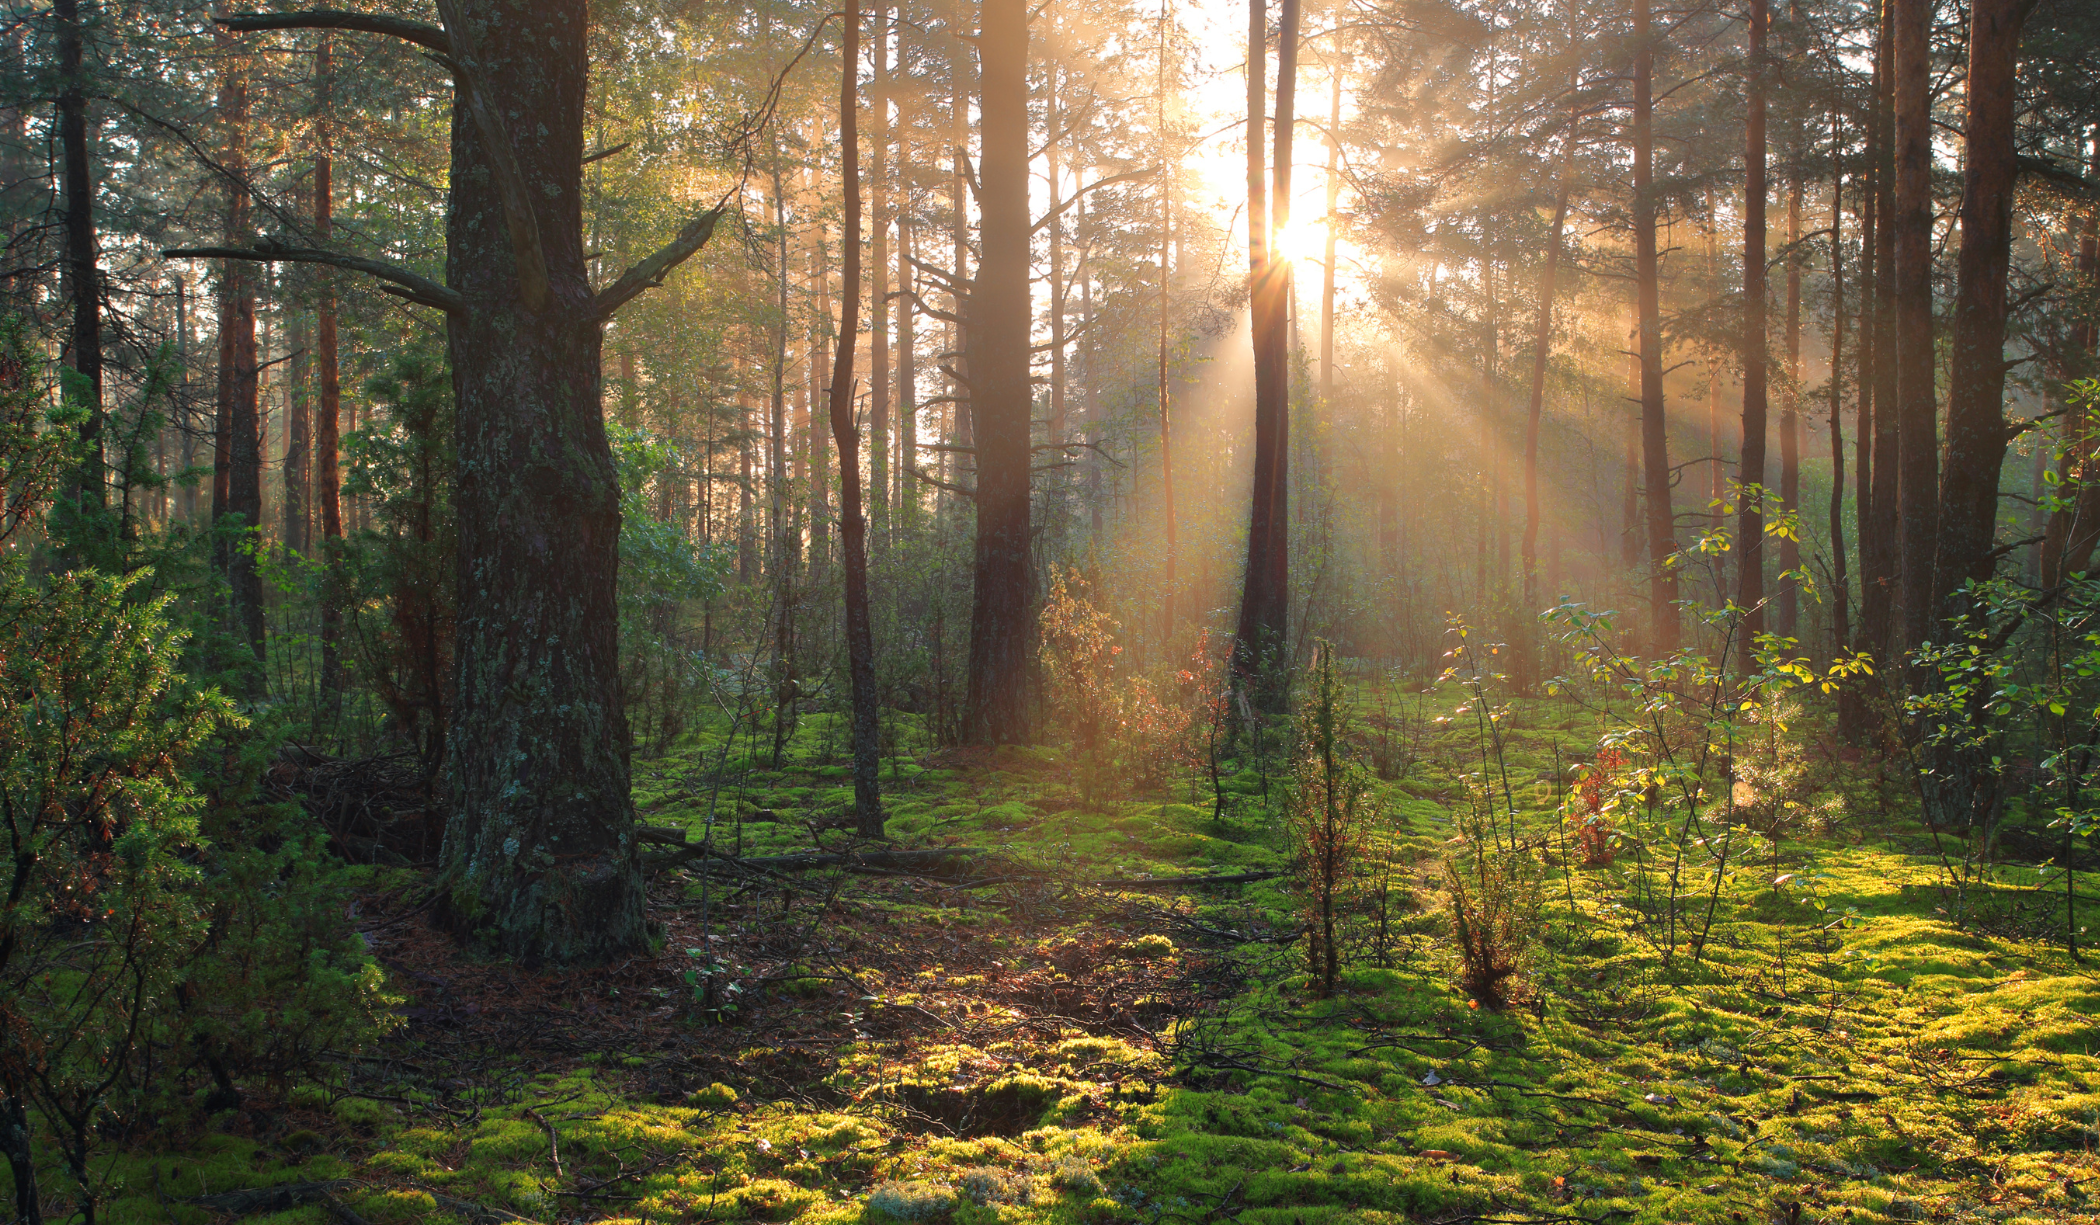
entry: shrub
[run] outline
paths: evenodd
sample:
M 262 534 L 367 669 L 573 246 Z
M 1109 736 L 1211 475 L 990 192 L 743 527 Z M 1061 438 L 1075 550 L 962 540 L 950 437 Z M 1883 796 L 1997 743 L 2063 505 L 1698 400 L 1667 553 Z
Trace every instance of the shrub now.
M 945 1216 L 960 1203 L 953 1187 L 942 1184 L 924 1181 L 886 1182 L 870 1193 L 866 1205 L 867 1214 L 876 1218 L 905 1222 L 923 1221 Z
M 1126 674 L 1118 664 L 1124 648 L 1115 641 L 1117 622 L 1090 600 L 1090 584 L 1074 571 L 1055 573 L 1040 619 L 1041 653 L 1053 715 L 1072 741 L 1082 799 L 1089 802 L 1126 791 L 1155 789 L 1169 782 L 1190 760 L 1188 740 L 1194 720 L 1194 710 L 1167 699 L 1149 677 Z
M 1318 978 L 1322 995 L 1332 994 L 1340 965 L 1337 926 L 1353 892 L 1367 840 L 1370 787 L 1362 769 L 1347 757 L 1346 697 L 1334 667 L 1331 646 L 1321 642 L 1315 653 L 1313 686 L 1301 711 L 1291 793 L 1285 817 L 1304 873 L 1311 973 Z

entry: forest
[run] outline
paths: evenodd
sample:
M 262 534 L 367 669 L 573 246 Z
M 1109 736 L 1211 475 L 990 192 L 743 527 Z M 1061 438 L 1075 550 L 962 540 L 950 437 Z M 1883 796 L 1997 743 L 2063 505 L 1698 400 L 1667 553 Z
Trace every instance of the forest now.
M 2100 977 L 2090 953 L 2100 822 L 2100 3 L 2087 0 L 873 0 L 333 0 L 15 0 L 0 62 L 0 1220 L 98 1225 L 665 1225 L 1801 1225 L 1806 1222 L 2100 1222 Z

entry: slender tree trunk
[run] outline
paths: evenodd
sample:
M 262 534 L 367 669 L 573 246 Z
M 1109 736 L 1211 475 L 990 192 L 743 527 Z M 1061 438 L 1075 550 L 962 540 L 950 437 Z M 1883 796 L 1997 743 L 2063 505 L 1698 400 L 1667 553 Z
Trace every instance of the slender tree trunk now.
M 1744 203 L 1744 258 L 1742 458 L 1738 476 L 1742 491 L 1736 542 L 1738 601 L 1743 611 L 1742 640 L 1747 649 L 1766 631 L 1763 549 L 1768 393 L 1766 178 L 1766 145 L 1765 48 L 1768 11 L 1766 0 L 1749 0 L 1750 75 L 1746 124 L 1746 183 Z
M 1325 142 L 1328 154 L 1324 178 L 1326 202 L 1322 272 L 1320 353 L 1320 399 L 1329 412 L 1333 411 L 1336 387 L 1335 346 L 1336 269 L 1339 223 L 1337 211 L 1341 185 L 1339 170 L 1340 147 L 1338 137 L 1342 114 L 1342 61 L 1338 54 L 1332 58 L 1330 107 Z
M 980 36 L 980 146 L 979 173 L 982 253 L 968 308 L 969 377 L 977 464 L 975 558 L 967 724 L 968 738 L 977 743 L 1017 743 L 1028 736 L 1030 656 L 1030 490 L 1031 344 L 1027 0 L 983 0 Z
M 1799 513 L 1800 481 L 1800 401 L 1803 373 L 1801 354 L 1801 302 L 1802 284 L 1799 249 L 1805 193 L 1800 156 L 1800 129 L 1794 128 L 1790 152 L 1787 228 L 1788 240 L 1785 323 L 1788 382 L 1784 390 L 1779 439 L 1781 452 L 1780 498 L 1782 513 L 1792 516 Z M 1798 529 L 1779 538 L 1777 632 L 1785 638 L 1798 638 L 1799 596 L 1797 580 L 1789 577 L 1801 567 Z
M 1939 501 L 1937 394 L 1932 311 L 1933 220 L 1929 42 L 1932 0 L 1893 0 L 1894 211 L 1893 294 L 1896 415 L 1900 431 L 1901 568 L 1899 582 L 1901 647 L 1910 650 L 1931 637 L 1934 617 L 1933 572 Z M 1984 522 L 1995 524 L 1994 512 Z
M 1873 427 L 1871 489 L 1861 533 L 1863 604 L 1862 631 L 1885 665 L 1900 653 L 1896 621 L 1900 558 L 1901 415 L 1898 400 L 1894 300 L 1895 226 L 1893 108 L 1895 0 L 1884 0 L 1883 19 L 1877 50 L 1875 116 L 1875 156 L 1872 245 L 1874 250 L 1872 342 Z
M 1624 570 L 1631 572 L 1638 567 L 1644 551 L 1645 527 L 1640 518 L 1640 494 L 1642 486 L 1641 448 L 1643 440 L 1643 368 L 1641 359 L 1638 324 L 1629 331 L 1627 386 L 1630 410 L 1625 417 L 1623 472 L 1624 477 L 1621 502 L 1621 563 Z
M 315 442 L 317 461 L 315 478 L 326 567 L 320 602 L 320 686 L 325 709 L 332 713 L 339 704 L 343 683 L 341 660 L 340 551 L 343 529 L 340 499 L 340 389 L 336 279 L 330 269 L 319 268 L 316 313 L 316 368 L 318 397 Z M 321 35 L 316 53 L 317 151 L 313 171 L 315 232 L 318 245 L 327 247 L 332 237 L 332 56 L 329 36 Z
M 311 550 L 308 536 L 311 439 L 311 417 L 307 378 L 309 359 L 304 316 L 295 315 L 288 340 L 290 375 L 286 382 L 286 447 L 282 469 L 283 491 L 283 537 L 287 551 L 303 559 Z
M 107 473 L 104 437 L 103 380 L 99 274 L 84 59 L 84 33 L 78 0 L 54 0 L 52 8 L 59 62 L 57 121 L 61 163 L 62 289 L 71 307 L 71 325 L 66 342 L 66 363 L 78 374 L 88 416 L 79 427 L 85 451 L 78 487 L 81 503 L 97 507 L 104 505 Z
M 1575 137 L 1571 127 L 1561 160 L 1560 183 L 1544 268 L 1541 273 L 1539 307 L 1535 331 L 1531 381 L 1526 418 L 1524 470 L 1525 524 L 1522 540 L 1523 600 L 1526 611 L 1536 610 L 1538 603 L 1537 543 L 1542 515 L 1538 472 L 1544 389 L 1551 350 L 1553 315 L 1557 276 L 1571 191 L 1566 177 Z
M 1828 510 L 1828 529 L 1831 551 L 1833 654 L 1841 654 L 1852 648 L 1851 607 L 1844 513 L 1846 471 L 1842 415 L 1846 329 L 1843 229 L 1843 137 L 1840 111 L 1832 108 L 1832 185 L 1830 247 L 1831 254 L 1832 318 L 1829 396 L 1832 478 Z M 1849 685 L 1839 695 L 1841 732 L 1849 736 L 1853 731 L 1857 712 L 1846 709 L 1858 703 Z
M 1158 19 L 1158 54 L 1156 90 L 1160 175 L 1160 227 L 1156 389 L 1161 466 L 1164 545 L 1164 571 L 1161 584 L 1163 644 L 1171 644 L 1176 622 L 1179 551 L 1177 512 L 1175 498 L 1169 376 L 1169 319 L 1171 304 L 1171 249 L 1173 214 L 1172 185 L 1175 171 L 1167 148 L 1166 77 L 1169 50 L 1167 9 L 1163 0 Z
M 859 326 L 861 288 L 861 200 L 857 134 L 858 71 L 860 15 L 859 0 L 848 0 L 842 54 L 840 109 L 843 192 L 842 274 L 839 337 L 831 380 L 829 423 L 839 456 L 841 517 L 840 521 L 845 587 L 845 627 L 852 709 L 852 743 L 856 830 L 862 837 L 881 838 L 885 831 L 879 789 L 879 727 L 872 641 L 866 541 L 867 533 L 859 465 L 859 433 L 853 412 L 854 356 Z M 885 314 L 879 301 L 871 315 L 878 320 Z M 879 23 L 884 10 L 878 5 L 876 13 Z
M 1289 217 L 1289 177 L 1299 0 L 1283 0 L 1277 76 L 1273 192 L 1269 192 L 1263 165 L 1263 113 L 1265 109 L 1266 5 L 1258 0 L 1250 6 L 1248 77 L 1248 219 L 1250 239 L 1250 308 L 1255 376 L 1254 476 L 1251 498 L 1246 572 L 1233 656 L 1234 673 L 1242 686 L 1252 687 L 1257 706 L 1265 712 L 1281 711 L 1287 698 L 1286 659 L 1288 623 L 1289 444 L 1290 436 L 1288 313 L 1290 269 L 1278 244 Z
M 1659 268 L 1656 235 L 1657 206 L 1653 183 L 1652 97 L 1654 49 L 1649 0 L 1634 0 L 1634 103 L 1632 119 L 1635 261 L 1641 379 L 1641 434 L 1648 545 L 1653 647 L 1657 654 L 1669 654 L 1678 645 L 1677 578 L 1671 559 L 1676 550 L 1671 494 L 1663 379 Z
M 581 216 L 588 21 L 584 0 L 441 0 L 456 57 L 475 75 L 485 104 L 477 121 L 469 90 L 456 91 L 446 281 L 464 302 L 447 324 L 458 415 L 458 586 L 456 700 L 447 791 L 453 808 L 444 843 L 447 917 L 492 949 L 527 963 L 589 964 L 625 957 L 647 948 L 643 888 L 630 787 L 629 734 L 618 664 L 619 485 L 602 419 L 602 327 L 587 272 Z M 531 116 L 531 139 L 504 131 L 503 116 Z M 507 209 L 502 184 L 510 170 L 517 186 Z
M 868 306 L 871 366 L 869 378 L 869 474 L 866 503 L 877 548 L 882 550 L 890 544 L 889 481 L 891 417 L 890 346 L 888 302 L 889 280 L 889 199 L 888 184 L 889 0 L 875 0 L 872 15 L 873 89 L 869 100 L 870 134 L 869 180 L 870 192 L 870 240 L 869 265 L 872 272 L 872 293 Z
M 914 277 L 910 262 L 915 255 L 917 230 L 912 221 L 910 200 L 907 196 L 898 220 L 897 278 L 901 292 L 896 301 L 896 338 L 898 387 L 899 462 L 897 466 L 896 496 L 900 532 L 915 528 L 919 518 L 917 368 L 915 300 L 912 291 Z M 910 150 L 900 146 L 900 161 L 909 167 Z

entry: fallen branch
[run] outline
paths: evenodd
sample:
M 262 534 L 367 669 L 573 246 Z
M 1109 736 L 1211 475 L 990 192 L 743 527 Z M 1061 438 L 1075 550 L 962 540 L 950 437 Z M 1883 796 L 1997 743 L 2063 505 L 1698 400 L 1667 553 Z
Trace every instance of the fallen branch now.
M 652 857 L 652 865 L 659 866 L 705 859 L 704 870 L 712 872 L 791 872 L 835 868 L 885 870 L 906 870 L 935 866 L 955 860 L 994 856 L 984 848 L 956 847 L 909 850 L 889 850 L 875 849 L 842 853 L 802 852 L 775 856 L 739 857 L 723 855 L 704 844 L 688 844 L 666 855 Z
M 187 1202 L 215 1213 L 242 1216 L 268 1212 L 281 1212 L 321 1201 L 330 1196 L 333 1191 L 357 1185 L 354 1180 L 344 1180 L 288 1184 L 216 1194 L 191 1199 Z
M 1144 889 L 1142 888 L 1242 884 L 1271 879 L 1280 876 L 1280 872 L 1273 870 L 1261 870 L 1231 875 L 1199 875 L 1153 878 L 1113 878 L 1095 882 L 1098 887 Z

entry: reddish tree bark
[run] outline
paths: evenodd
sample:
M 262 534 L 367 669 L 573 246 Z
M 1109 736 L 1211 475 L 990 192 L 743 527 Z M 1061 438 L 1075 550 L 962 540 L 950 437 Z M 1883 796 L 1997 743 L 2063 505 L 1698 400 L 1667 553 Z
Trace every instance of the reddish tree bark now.
M 1283 709 L 1288 689 L 1284 665 L 1288 628 L 1289 439 L 1289 265 L 1277 245 L 1289 217 L 1289 177 L 1300 0 L 1283 0 L 1276 90 L 1273 191 L 1269 191 L 1263 164 L 1263 114 L 1265 108 L 1266 5 L 1257 0 L 1250 7 L 1248 73 L 1248 218 L 1250 241 L 1250 309 L 1255 377 L 1254 453 L 1246 568 L 1233 657 L 1234 676 L 1252 691 L 1256 707 L 1270 713 Z
M 980 135 L 979 184 L 981 261 L 969 295 L 967 352 L 976 467 L 974 574 L 966 736 L 975 743 L 1018 742 L 1028 735 L 1031 662 L 1030 578 L 1031 347 L 1028 70 L 1028 0 L 983 0 L 978 45 L 980 68 Z
M 1631 134 L 1634 174 L 1633 217 L 1641 395 L 1640 427 L 1650 579 L 1651 641 L 1656 654 L 1668 654 L 1678 646 L 1677 576 L 1672 561 L 1675 545 L 1663 378 L 1659 275 L 1656 224 L 1657 207 L 1653 183 L 1653 77 L 1654 49 L 1649 0 L 1634 0 L 1634 100 Z
M 1933 573 L 1939 502 L 1939 449 L 1933 329 L 1932 274 L 1931 116 L 1929 46 L 1932 0 L 1893 0 L 1894 229 L 1891 273 L 1894 319 L 1895 414 L 1900 432 L 1900 649 L 1910 650 L 1931 636 L 1934 618 Z
M 1748 18 L 1749 51 L 1744 204 L 1744 295 L 1741 358 L 1743 366 L 1742 447 L 1738 478 L 1742 490 L 1735 547 L 1737 567 L 1737 600 L 1742 609 L 1742 648 L 1748 650 L 1766 629 L 1764 557 L 1764 515 L 1768 396 L 1767 280 L 1766 83 L 1765 47 L 1768 18 L 1767 0 L 1750 0 Z
M 844 578 L 844 614 L 850 688 L 856 831 L 863 837 L 881 838 L 885 832 L 879 790 L 879 723 L 873 659 L 867 559 L 867 527 L 859 462 L 859 433 L 853 410 L 855 352 L 860 319 L 862 210 L 858 158 L 857 121 L 860 0 L 848 0 L 843 41 L 840 103 L 843 231 L 839 334 L 829 397 L 829 423 L 840 461 L 840 529 Z M 884 314 L 879 300 L 871 314 L 878 321 Z

